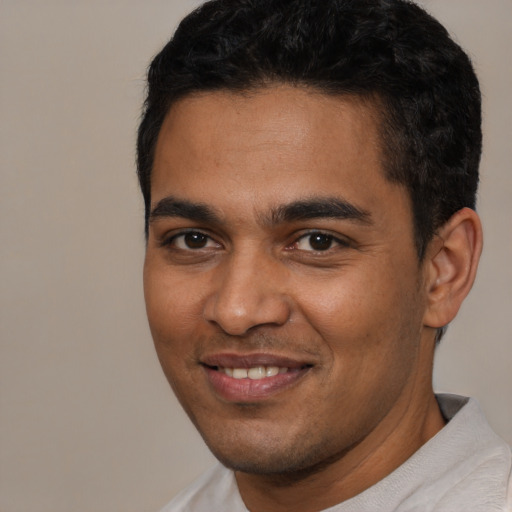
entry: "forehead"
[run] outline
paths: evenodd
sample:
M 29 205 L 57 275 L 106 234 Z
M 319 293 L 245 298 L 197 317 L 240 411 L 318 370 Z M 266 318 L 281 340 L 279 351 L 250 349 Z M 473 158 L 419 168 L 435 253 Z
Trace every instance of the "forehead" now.
M 219 204 L 224 201 L 226 208 L 237 205 L 264 207 L 296 200 L 301 197 L 337 195 L 361 205 L 365 210 L 382 201 L 391 190 L 404 194 L 404 190 L 384 177 L 378 119 L 379 111 L 375 104 L 357 97 L 328 95 L 307 89 L 283 85 L 244 93 L 223 91 L 198 94 L 185 97 L 173 105 L 163 124 L 156 147 L 152 181 L 152 204 L 167 196 L 176 194 L 188 200 Z

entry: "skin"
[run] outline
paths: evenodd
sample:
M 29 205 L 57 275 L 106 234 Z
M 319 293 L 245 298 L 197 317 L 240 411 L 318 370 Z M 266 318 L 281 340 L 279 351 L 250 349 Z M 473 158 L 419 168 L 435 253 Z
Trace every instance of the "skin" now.
M 435 329 L 450 321 L 471 286 L 482 241 L 477 216 L 465 211 L 431 242 L 424 260 L 419 263 L 414 243 L 410 199 L 404 188 L 385 179 L 375 109 L 356 98 L 327 96 L 300 88 L 277 86 L 248 93 L 214 92 L 186 97 L 172 106 L 159 135 L 152 177 L 152 210 L 144 271 L 144 283 L 148 317 L 160 363 L 180 402 L 214 454 L 235 472 L 242 499 L 251 512 L 294 510 L 300 512 L 321 510 L 358 494 L 392 472 L 444 425 L 431 385 Z M 210 379 L 220 374 L 204 364 L 220 354 L 252 362 L 259 358 L 285 358 L 303 367 L 296 379 L 267 393 L 225 394 Z M 312 203 L 324 205 L 327 198 L 350 205 L 359 215 L 311 214 Z M 281 214 L 300 202 L 304 218 Z

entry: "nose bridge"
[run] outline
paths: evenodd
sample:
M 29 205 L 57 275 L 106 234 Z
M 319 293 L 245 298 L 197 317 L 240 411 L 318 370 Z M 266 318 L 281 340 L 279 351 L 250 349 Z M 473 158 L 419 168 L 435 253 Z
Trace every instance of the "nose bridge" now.
M 227 333 L 233 335 L 242 335 L 252 328 L 261 325 L 281 325 L 287 321 L 290 315 L 289 300 L 284 289 L 284 277 L 285 269 L 279 268 L 280 264 L 271 255 L 255 249 L 248 249 L 235 251 L 227 257 L 218 269 L 212 293 L 207 299 L 204 313 L 207 320 L 215 323 Z

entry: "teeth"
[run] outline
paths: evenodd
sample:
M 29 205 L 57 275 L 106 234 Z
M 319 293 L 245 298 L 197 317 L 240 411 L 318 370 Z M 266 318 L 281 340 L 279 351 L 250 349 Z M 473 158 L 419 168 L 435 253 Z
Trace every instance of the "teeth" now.
M 273 366 L 268 366 L 266 369 L 266 376 L 269 377 L 277 375 L 279 372 L 279 367 Z
M 243 379 L 248 377 L 248 371 L 247 369 L 239 368 L 234 368 L 233 371 L 233 378 L 238 379 Z
M 266 366 L 256 366 L 248 369 L 246 368 L 239 368 L 219 367 L 219 370 L 229 376 L 235 379 L 244 379 L 248 378 L 253 380 L 257 380 L 262 379 L 266 377 L 271 377 L 275 376 L 279 374 L 283 374 L 288 372 L 288 367 Z
M 248 370 L 248 376 L 250 379 L 257 380 L 264 378 L 266 375 L 266 371 L 265 367 L 261 366 L 257 366 L 259 367 L 253 367 Z

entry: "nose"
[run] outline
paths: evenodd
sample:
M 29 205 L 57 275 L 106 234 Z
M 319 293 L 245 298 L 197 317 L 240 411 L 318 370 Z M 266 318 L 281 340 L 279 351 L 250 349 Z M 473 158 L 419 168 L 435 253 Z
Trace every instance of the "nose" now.
M 289 319 L 291 313 L 290 300 L 284 288 L 286 269 L 280 268 L 279 262 L 274 262 L 260 256 L 233 255 L 217 269 L 214 279 L 213 291 L 207 298 L 204 305 L 204 316 L 206 320 L 217 325 L 227 334 L 241 336 L 258 326 L 279 326 L 285 324 Z

